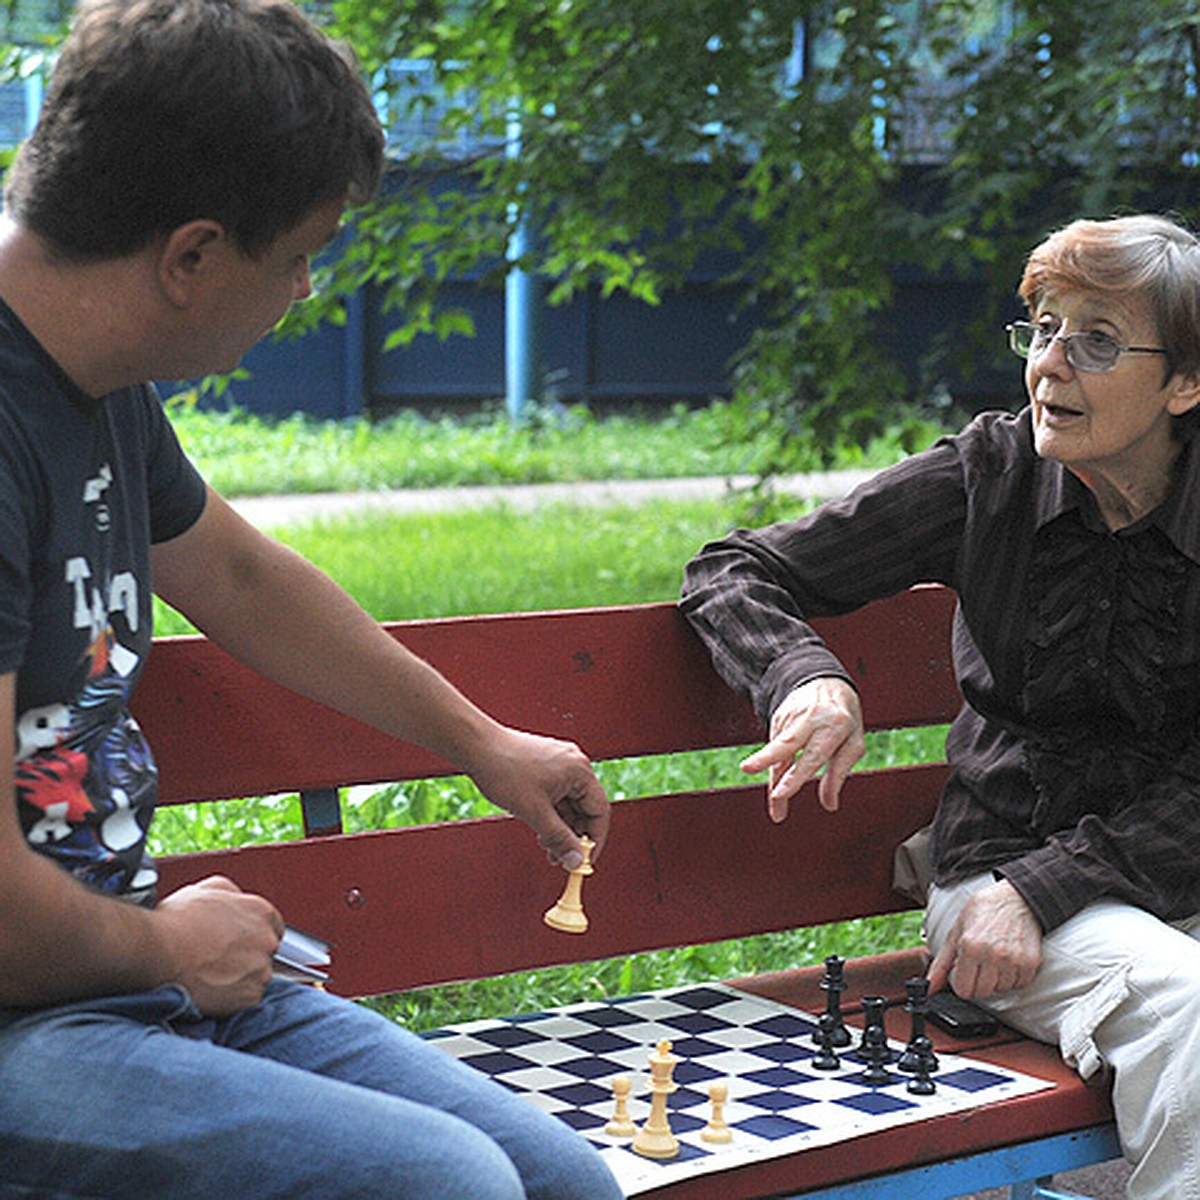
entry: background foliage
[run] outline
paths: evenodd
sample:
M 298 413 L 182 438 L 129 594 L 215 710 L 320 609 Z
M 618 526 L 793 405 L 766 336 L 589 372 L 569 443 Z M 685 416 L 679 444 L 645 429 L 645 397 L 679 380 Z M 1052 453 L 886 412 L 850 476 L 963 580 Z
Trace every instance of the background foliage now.
M 1004 353 L 981 338 L 1012 294 L 1025 251 L 1049 229 L 1078 215 L 1103 216 L 1142 206 L 1194 217 L 1199 143 L 1200 20 L 1191 5 L 1173 0 L 1133 0 L 1099 14 L 1067 0 L 648 0 L 633 6 L 622 0 L 332 0 L 327 14 L 378 75 L 402 135 L 394 190 L 367 215 L 344 272 L 380 281 L 407 319 L 406 333 L 460 330 L 464 319 L 439 307 L 438 284 L 455 273 L 504 270 L 518 216 L 539 234 L 520 264 L 551 280 L 551 302 L 594 280 L 654 303 L 704 256 L 725 251 L 764 321 L 738 367 L 730 437 L 766 423 L 772 434 L 756 465 L 763 471 L 815 465 L 813 448 L 866 436 L 907 402 L 930 402 L 948 369 Z M 902 377 L 883 331 L 897 271 L 912 269 L 974 280 L 980 286 L 977 325 L 926 347 L 924 377 L 914 388 Z M 400 61 L 426 71 L 418 88 L 403 69 L 382 70 Z M 520 154 L 505 141 L 518 117 Z M 427 83 L 432 79 L 443 102 L 435 111 Z
M 1133 0 L 1099 11 L 1068 0 L 530 0 L 314 0 L 304 6 L 355 46 L 373 81 L 392 139 L 394 169 L 381 202 L 362 213 L 346 256 L 330 272 L 324 303 L 299 309 L 292 328 L 341 316 L 340 297 L 368 280 L 383 289 L 402 321 L 393 341 L 470 332 L 470 319 L 440 299 L 446 279 L 499 277 L 514 263 L 545 278 L 552 304 L 593 283 L 655 303 L 701 261 L 730 271 L 761 325 L 737 366 L 735 403 L 725 412 L 731 441 L 766 432 L 754 467 L 763 472 L 818 465 L 828 446 L 872 433 L 911 404 L 948 403 L 941 381 L 1004 354 L 994 333 L 998 313 L 1010 302 L 1024 253 L 1049 229 L 1079 215 L 1104 216 L 1140 206 L 1196 218 L 1200 141 L 1200 17 L 1188 0 Z M 900 372 L 889 322 L 896 276 L 910 270 L 973 282 L 978 300 L 972 329 L 899 331 L 922 347 L 922 373 L 916 381 Z M 24 43 L 26 64 L 59 35 L 67 0 L 3 0 L 0 37 Z M 536 234 L 529 243 L 513 241 L 517 229 Z

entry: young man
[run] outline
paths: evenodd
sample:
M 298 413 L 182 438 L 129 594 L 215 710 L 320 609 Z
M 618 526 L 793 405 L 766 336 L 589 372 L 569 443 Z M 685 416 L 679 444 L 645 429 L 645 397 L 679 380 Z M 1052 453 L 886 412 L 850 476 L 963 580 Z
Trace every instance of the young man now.
M 271 980 L 283 919 L 268 901 L 215 877 L 156 901 L 154 867 L 143 849 L 156 795 L 153 759 L 126 707 L 150 646 L 152 588 L 235 655 L 283 684 L 398 736 L 431 747 L 471 775 L 488 797 L 529 823 L 553 860 L 572 865 L 583 833 L 604 843 L 608 802 L 578 747 L 500 726 L 384 633 L 334 584 L 293 553 L 258 534 L 205 485 L 182 453 L 147 380 L 225 371 L 310 288 L 309 259 L 336 235 L 345 205 L 367 199 L 379 185 L 383 140 L 370 98 L 350 60 L 285 2 L 260 0 L 84 0 L 52 81 L 38 127 L 11 170 L 0 237 L 0 723 L 15 730 L 14 751 L 0 752 L 0 786 L 15 797 L 0 810 L 0 1196 L 175 1197 L 608 1197 L 620 1194 L 600 1160 L 567 1128 L 371 1012 L 312 990 Z

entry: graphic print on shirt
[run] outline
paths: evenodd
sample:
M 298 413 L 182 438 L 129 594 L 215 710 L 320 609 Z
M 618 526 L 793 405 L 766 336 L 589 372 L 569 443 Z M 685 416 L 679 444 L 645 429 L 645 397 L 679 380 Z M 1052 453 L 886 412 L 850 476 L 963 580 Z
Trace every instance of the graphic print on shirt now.
M 127 707 L 145 651 L 125 644 L 117 630 L 124 629 L 129 640 L 146 633 L 136 577 L 128 570 L 113 570 L 107 536 L 113 522 L 106 496 L 113 474 L 106 463 L 85 485 L 82 499 L 91 517 L 87 539 L 91 553 L 66 558 L 61 585 L 68 589 L 74 628 L 88 637 L 76 677 L 81 681 L 76 695 L 21 713 L 17 723 L 17 793 L 25 835 L 34 848 L 49 855 L 90 886 L 108 892 L 147 894 L 157 879 L 152 862 L 145 856 L 144 843 L 156 795 L 156 772 L 151 755 Z

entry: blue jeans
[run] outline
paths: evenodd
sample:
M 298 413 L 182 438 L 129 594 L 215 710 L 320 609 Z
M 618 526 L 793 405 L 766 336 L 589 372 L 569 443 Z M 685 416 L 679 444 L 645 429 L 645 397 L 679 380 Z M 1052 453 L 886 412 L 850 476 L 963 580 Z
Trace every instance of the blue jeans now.
M 181 987 L 27 1013 L 0 1012 L 0 1200 L 214 1200 L 300 1200 L 391 1200 L 616 1200 L 622 1192 L 591 1147 L 560 1121 L 386 1019 L 360 1006 L 299 985 L 275 981 L 260 1004 L 220 1021 L 201 1017 Z

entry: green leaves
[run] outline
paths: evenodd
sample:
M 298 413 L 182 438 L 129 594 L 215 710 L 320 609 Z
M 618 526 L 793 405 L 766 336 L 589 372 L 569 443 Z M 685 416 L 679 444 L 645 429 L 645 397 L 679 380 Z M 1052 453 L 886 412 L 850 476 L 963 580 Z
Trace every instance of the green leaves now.
M 442 91 L 437 134 L 396 147 L 406 169 L 376 208 L 364 215 L 346 283 L 369 277 L 387 288 L 388 304 L 404 319 L 389 343 L 401 347 L 419 332 L 455 332 L 467 323 L 438 313 L 438 282 L 456 275 L 499 276 L 518 214 L 538 232 L 537 244 L 520 265 L 547 277 L 549 302 L 559 304 L 592 283 L 606 296 L 622 291 L 652 305 L 716 252 L 737 263 L 738 279 L 768 312 L 774 334 L 757 339 L 739 370 L 742 386 L 782 412 L 789 427 L 824 410 L 829 425 L 851 392 L 873 404 L 890 372 L 873 351 L 872 323 L 890 295 L 890 272 L 902 227 L 887 218 L 883 188 L 893 169 L 880 132 L 882 118 L 907 71 L 891 7 L 880 0 L 861 0 L 827 15 L 822 5 L 766 0 L 749 8 L 722 0 L 651 0 L 633 7 L 622 0 L 490 0 L 477 4 L 414 2 L 382 6 L 345 1 L 334 8 L 347 35 L 372 38 L 370 53 L 380 61 L 426 59 Z M 796 68 L 799 21 L 825 38 L 803 78 Z M 429 94 L 407 95 L 397 74 L 388 102 L 416 114 Z M 455 138 L 470 130 L 470 150 L 454 150 Z
M 776 433 L 764 472 L 821 461 L 846 437 L 869 437 L 907 407 L 947 394 L 945 380 L 1004 360 L 995 330 L 1029 248 L 1052 227 L 1079 215 L 1103 216 L 1135 207 L 1170 208 L 1186 220 L 1195 215 L 1200 154 L 1200 23 L 1185 0 L 1131 0 L 1102 16 L 1061 0 L 657 0 L 333 0 L 322 7 L 369 68 L 394 134 L 388 189 L 358 220 L 355 239 L 290 327 L 304 329 L 323 312 L 336 320 L 345 295 L 366 284 L 382 289 L 396 325 L 387 345 L 402 348 L 418 335 L 469 336 L 470 319 L 442 302 L 443 284 L 467 278 L 494 288 L 513 265 L 511 240 L 518 225 L 536 235 L 515 266 L 546 277 L 549 303 L 564 303 L 586 286 L 655 304 L 692 274 L 739 289 L 760 327 L 736 365 L 738 401 L 766 415 Z M 972 326 L 954 337 L 899 331 L 917 344 L 921 375 L 903 374 L 887 329 L 896 275 L 914 270 L 972 280 L 979 299 Z

